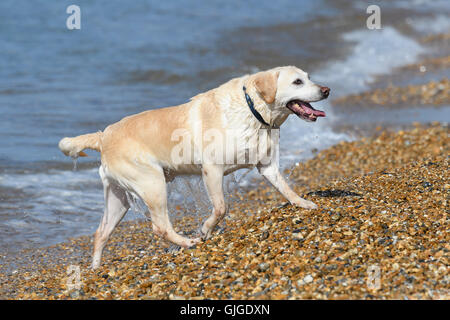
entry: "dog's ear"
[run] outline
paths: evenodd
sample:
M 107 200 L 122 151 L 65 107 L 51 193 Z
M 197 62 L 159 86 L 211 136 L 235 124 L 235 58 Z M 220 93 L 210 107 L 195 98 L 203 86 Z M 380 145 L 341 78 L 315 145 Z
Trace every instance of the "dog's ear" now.
M 278 77 L 279 75 L 279 71 L 264 71 L 266 72 L 261 72 L 255 75 L 254 84 L 257 90 L 263 98 L 265 102 L 270 104 L 274 102 L 276 97 Z

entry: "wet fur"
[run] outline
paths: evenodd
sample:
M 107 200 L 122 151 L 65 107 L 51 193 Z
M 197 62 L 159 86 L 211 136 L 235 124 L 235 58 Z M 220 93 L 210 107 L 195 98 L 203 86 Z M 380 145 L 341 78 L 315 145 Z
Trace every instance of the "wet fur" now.
M 107 127 L 104 131 L 60 140 L 59 147 L 65 154 L 74 158 L 83 155 L 82 151 L 87 148 L 101 152 L 101 164 L 99 171 L 104 188 L 105 208 L 103 217 L 95 235 L 92 267 L 96 268 L 100 265 L 102 252 L 109 237 L 130 207 L 125 193 L 130 192 L 139 196 L 149 208 L 154 233 L 182 247 L 189 247 L 210 237 L 214 228 L 224 216 L 227 210 L 222 189 L 223 176 L 243 167 L 251 167 L 251 165 L 202 163 L 174 163 L 171 158 L 171 151 L 178 142 L 171 139 L 173 131 L 180 128 L 188 129 L 194 144 L 202 139 L 202 133 L 209 129 L 215 129 L 223 133 L 228 129 L 240 129 L 238 139 L 243 142 L 237 148 L 244 148 L 245 142 L 256 135 L 263 126 L 251 113 L 246 103 L 242 88 L 245 84 L 248 93 L 254 101 L 255 108 L 271 126 L 279 127 L 292 112 L 286 108 L 286 103 L 293 99 L 300 99 L 304 101 L 317 101 L 324 98 L 319 86 L 310 81 L 307 74 L 298 68 L 290 66 L 277 68 L 233 79 L 215 89 L 195 96 L 187 103 L 177 106 L 147 111 L 127 117 Z M 201 229 L 202 238 L 187 238 L 176 233 L 173 228 L 168 215 L 166 182 L 181 174 L 201 174 L 213 207 L 213 213 L 204 223 Z M 290 203 L 304 208 L 313 209 L 317 207 L 314 203 L 301 198 L 290 188 L 277 167 L 277 163 L 274 158 L 269 164 L 255 164 L 258 170 Z M 303 86 L 296 86 L 291 83 L 297 78 L 303 79 Z M 276 147 L 268 142 L 267 149 Z

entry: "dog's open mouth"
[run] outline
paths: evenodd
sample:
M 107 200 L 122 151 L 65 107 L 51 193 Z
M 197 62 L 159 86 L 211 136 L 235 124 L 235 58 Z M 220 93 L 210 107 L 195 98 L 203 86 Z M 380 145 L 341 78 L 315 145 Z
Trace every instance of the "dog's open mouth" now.
M 318 110 L 314 109 L 309 103 L 298 100 L 292 100 L 287 103 L 286 107 L 288 108 L 298 116 L 303 119 L 307 121 L 316 121 L 318 117 L 325 117 L 325 112 Z

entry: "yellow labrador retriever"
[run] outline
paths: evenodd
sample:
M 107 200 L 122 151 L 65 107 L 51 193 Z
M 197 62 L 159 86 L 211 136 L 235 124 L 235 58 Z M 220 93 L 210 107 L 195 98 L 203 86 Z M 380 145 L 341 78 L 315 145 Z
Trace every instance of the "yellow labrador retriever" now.
M 300 197 L 289 187 L 278 168 L 278 128 L 292 112 L 304 120 L 312 121 L 325 116 L 324 112 L 313 108 L 309 103 L 321 100 L 328 97 L 330 89 L 313 83 L 305 72 L 295 66 L 285 66 L 236 78 L 214 89 L 191 98 L 189 102 L 178 106 L 147 111 L 127 117 L 109 126 L 102 132 L 91 133 L 72 138 L 64 138 L 59 143 L 59 147 L 65 155 L 73 157 L 85 156 L 84 149 L 91 149 L 101 152 L 101 164 L 99 172 L 104 187 L 105 209 L 103 217 L 95 235 L 92 267 L 96 269 L 100 265 L 103 248 L 112 232 L 130 207 L 127 193 L 139 196 L 149 208 L 154 233 L 180 246 L 189 247 L 199 242 L 201 238 L 190 239 L 176 233 L 173 228 L 168 216 L 166 183 L 178 175 L 189 174 L 201 174 L 213 207 L 213 212 L 201 227 L 202 239 L 208 239 L 213 229 L 226 213 L 223 190 L 223 177 L 237 169 L 255 167 L 290 203 L 304 208 L 315 209 L 315 204 Z

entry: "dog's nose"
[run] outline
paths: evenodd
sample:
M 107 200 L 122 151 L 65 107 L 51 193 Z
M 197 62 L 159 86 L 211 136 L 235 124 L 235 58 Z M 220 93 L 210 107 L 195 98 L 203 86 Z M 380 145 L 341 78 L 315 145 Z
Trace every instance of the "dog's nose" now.
M 330 88 L 321 86 L 321 90 L 322 94 L 326 97 L 328 97 L 330 92 Z

